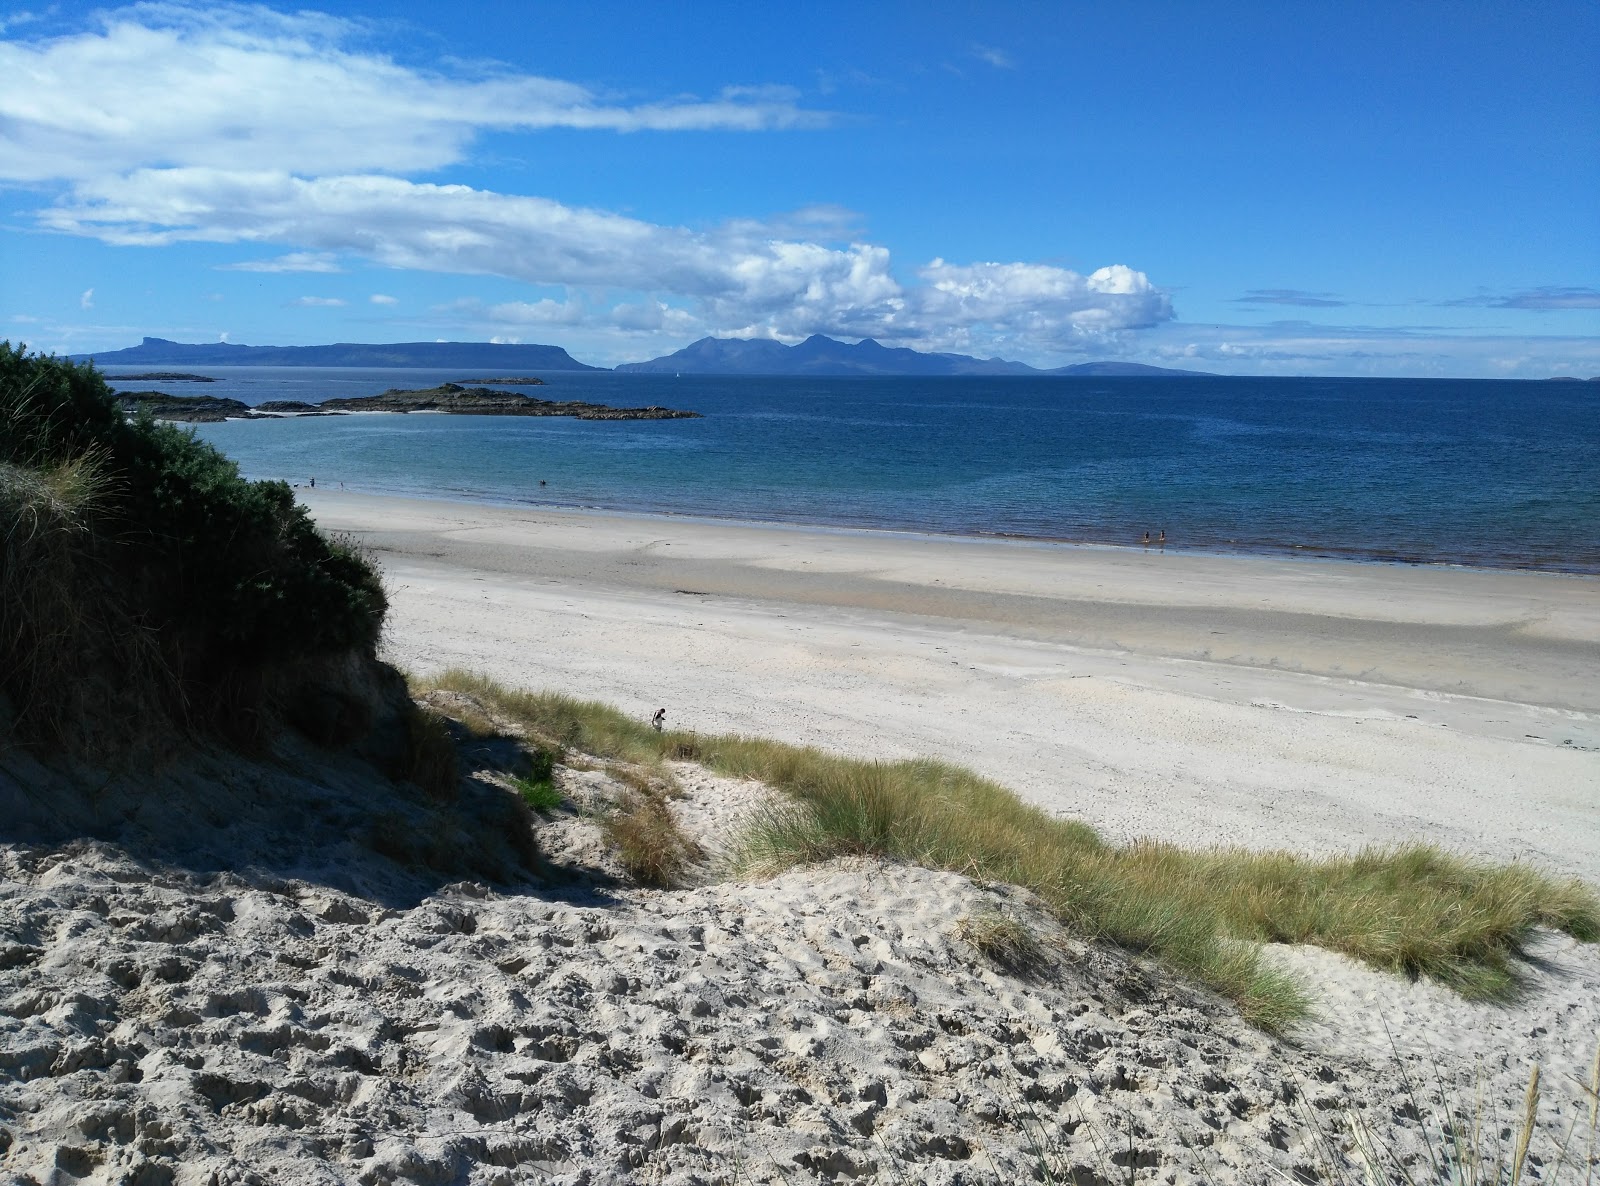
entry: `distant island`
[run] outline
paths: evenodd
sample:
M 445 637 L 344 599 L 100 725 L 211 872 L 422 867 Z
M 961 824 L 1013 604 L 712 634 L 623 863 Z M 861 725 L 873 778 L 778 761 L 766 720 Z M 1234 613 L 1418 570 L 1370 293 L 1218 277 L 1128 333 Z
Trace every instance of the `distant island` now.
M 172 382 L 177 381 L 210 383 L 218 381 L 209 376 L 179 372 L 157 371 L 151 372 L 118 376 L 120 381 L 161 381 Z
M 853 345 L 815 334 L 794 347 L 769 339 L 740 339 L 704 338 L 674 353 L 645 362 L 621 364 L 614 369 L 619 372 L 747 375 L 882 376 L 1063 376 L 1108 377 L 1162 376 L 1173 377 L 1217 377 L 1203 372 L 1176 370 L 1133 363 L 1109 361 L 1084 363 L 1046 370 L 999 358 L 983 359 L 952 353 L 926 353 L 904 348 L 886 347 L 870 338 Z
M 289 417 L 342 415 L 356 412 L 407 413 L 418 412 L 460 415 L 563 417 L 585 420 L 654 420 L 700 418 L 700 413 L 657 406 L 620 408 L 580 401 L 548 401 L 511 392 L 447 383 L 434 388 L 414 390 L 391 389 L 374 396 L 332 398 L 316 404 L 299 401 L 269 401 L 253 407 L 235 399 L 209 396 L 176 396 L 158 391 L 115 392 L 118 403 L 129 413 L 145 412 L 157 419 L 193 423 L 211 423 L 234 419 L 256 420 Z
M 343 343 L 328 345 L 277 347 L 222 343 L 182 343 L 146 336 L 138 347 L 69 356 L 72 361 L 90 361 L 101 366 L 145 365 L 160 366 L 292 366 L 325 367 L 474 369 L 492 367 L 552 371 L 596 371 L 605 369 L 577 362 L 561 347 L 549 345 L 459 342 L 424 342 L 381 344 Z

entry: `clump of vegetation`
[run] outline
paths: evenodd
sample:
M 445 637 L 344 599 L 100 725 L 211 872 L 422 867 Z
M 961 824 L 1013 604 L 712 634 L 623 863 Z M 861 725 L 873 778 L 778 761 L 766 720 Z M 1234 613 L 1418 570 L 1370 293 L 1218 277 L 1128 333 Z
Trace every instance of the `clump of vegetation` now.
M 1049 963 L 1048 952 L 1034 933 L 1023 921 L 993 906 L 976 910 L 959 920 L 955 929 L 956 937 L 970 946 L 998 967 L 1014 975 L 1023 976 L 1039 974 Z
M 460 773 L 456 746 L 447 721 L 440 713 L 428 707 L 410 706 L 405 715 L 406 741 L 404 756 L 394 774 L 418 786 L 439 802 L 451 802 L 457 797 Z
M 476 698 L 529 733 L 598 757 L 650 766 L 691 747 L 703 764 L 720 774 L 757 779 L 788 795 L 789 803 L 756 819 L 737 846 L 737 861 L 744 870 L 761 873 L 849 854 L 876 855 L 1026 887 L 1080 932 L 1146 953 L 1231 997 L 1256 1025 L 1280 1030 L 1307 1014 L 1309 1001 L 1294 981 L 1262 960 L 1259 942 L 1304 942 L 1348 954 L 1384 970 L 1436 979 L 1473 998 L 1502 998 L 1517 987 L 1513 963 L 1537 927 L 1552 927 L 1584 940 L 1600 939 L 1600 898 L 1586 885 L 1519 865 L 1499 866 L 1454 857 L 1422 844 L 1328 858 L 1221 848 L 1196 851 L 1163 844 L 1110 845 L 1084 824 L 1051 816 L 1005 788 L 962 768 L 938 761 L 866 762 L 764 739 L 656 731 L 608 706 L 550 694 L 509 691 L 480 675 L 453 670 L 431 681 L 432 686 Z
M 525 752 L 529 767 L 527 773 L 512 780 L 519 793 L 531 809 L 546 814 L 560 807 L 564 800 L 561 793 L 555 784 L 555 768 L 560 756 L 557 751 L 544 747 L 535 747 Z
M 280 682 L 299 664 L 345 654 L 373 655 L 387 604 L 377 573 L 350 543 L 322 536 L 284 482 L 246 482 L 233 463 L 186 431 L 144 419 L 129 421 L 94 367 L 36 355 L 0 342 L 0 697 L 9 707 L 9 732 L 17 739 L 50 747 L 89 748 L 129 741 L 107 735 L 113 720 L 148 731 L 158 718 L 179 729 L 221 730 L 240 739 L 258 732 Z
M 618 860 L 626 872 L 641 884 L 661 888 L 669 888 L 682 884 L 687 870 L 702 855 L 698 847 L 682 832 L 663 795 L 659 792 L 635 791 L 601 818 L 601 827 L 617 851 Z

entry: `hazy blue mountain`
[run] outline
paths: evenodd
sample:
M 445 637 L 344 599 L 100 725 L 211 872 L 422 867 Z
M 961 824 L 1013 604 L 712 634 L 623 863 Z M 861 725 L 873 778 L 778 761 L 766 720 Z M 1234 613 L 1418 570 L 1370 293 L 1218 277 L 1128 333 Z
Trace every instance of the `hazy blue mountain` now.
M 1099 377 L 1126 377 L 1149 376 L 1184 377 L 1217 377 L 1214 373 L 1158 367 L 1144 364 L 1116 361 L 1099 361 L 1071 365 L 1037 372 L 1046 375 Z
M 645 362 L 621 364 L 615 368 L 619 372 L 652 373 L 849 376 L 1125 375 L 1196 375 L 1202 372 L 1177 371 L 1131 363 L 1109 362 L 1087 363 L 1045 371 L 1021 363 L 1000 359 L 982 359 L 951 353 L 926 353 L 904 348 L 890 348 L 870 339 L 851 345 L 818 334 L 792 347 L 769 339 L 733 339 L 703 338 L 674 353 Z
M 468 342 L 424 342 L 381 344 L 344 343 L 328 345 L 288 347 L 255 346 L 227 343 L 187 344 L 146 336 L 138 347 L 69 356 L 78 361 L 91 360 L 101 365 L 240 365 L 342 367 L 423 367 L 437 369 L 480 369 L 486 367 L 563 371 L 604 370 L 575 361 L 563 348 L 551 345 Z

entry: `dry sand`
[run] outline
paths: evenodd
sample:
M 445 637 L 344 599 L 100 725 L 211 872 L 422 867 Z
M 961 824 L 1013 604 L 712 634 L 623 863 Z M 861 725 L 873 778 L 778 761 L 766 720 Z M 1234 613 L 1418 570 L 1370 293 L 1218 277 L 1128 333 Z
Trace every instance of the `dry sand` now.
M 1600 883 L 1600 581 L 1565 575 L 1149 552 L 881 533 L 839 532 L 301 492 L 324 528 L 359 534 L 385 569 L 393 600 L 388 654 L 413 672 L 463 664 L 513 684 L 597 698 L 644 717 L 663 705 L 674 728 L 756 733 L 866 756 L 938 755 L 971 766 L 1051 810 L 1087 821 L 1110 836 L 1328 851 L 1421 838 L 1492 859 L 1521 859 Z
M 207 758 L 167 772 L 167 803 L 136 813 L 115 843 L 0 844 L 0 1181 L 38 1186 L 265 1186 L 269 1183 L 674 1186 L 863 1182 L 1001 1186 L 1030 1181 L 1271 1183 L 1362 1180 L 1358 1139 L 1401 1157 L 1420 1181 L 1452 1107 L 1483 1115 L 1485 1139 L 1505 1153 L 1532 1060 L 1545 1067 L 1544 1122 L 1531 1147 L 1536 1179 L 1550 1180 L 1561 1143 L 1586 1110 L 1579 1085 L 1600 1019 L 1600 974 L 1581 948 L 1552 939 L 1530 972 L 1529 1000 L 1516 1008 L 1469 1006 L 1428 985 L 1410 986 L 1307 950 L 1277 953 L 1312 978 L 1327 1007 L 1323 1019 L 1284 1043 L 1249 1028 L 1227 1004 L 1135 959 L 1066 934 L 1026 893 L 941 872 L 849 859 L 753 883 L 716 875 L 716 848 L 768 792 L 679 764 L 678 819 L 710 853 L 704 885 L 666 892 L 621 885 L 591 812 L 627 792 L 601 770 L 562 769 L 558 778 L 572 806 L 541 825 L 541 844 L 566 872 L 563 881 L 495 889 L 400 868 L 354 842 L 352 827 L 395 791 L 301 746 L 266 764 Z M 999 913 L 1030 929 L 1042 947 L 1029 969 L 998 967 L 971 944 L 970 921 Z M 23 760 L 0 768 L 0 803 L 25 780 L 77 814 L 90 799 Z M 1580 1181 L 1594 1151 L 1580 1138 L 1565 1174 Z M 1395 1022 L 1396 1042 L 1383 1035 L 1373 1001 Z

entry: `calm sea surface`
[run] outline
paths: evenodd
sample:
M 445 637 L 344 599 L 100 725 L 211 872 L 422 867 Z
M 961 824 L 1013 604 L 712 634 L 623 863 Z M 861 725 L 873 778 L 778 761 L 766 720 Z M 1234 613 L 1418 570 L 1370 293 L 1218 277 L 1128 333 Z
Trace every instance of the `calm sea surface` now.
M 1130 544 L 1164 529 L 1173 548 L 1333 555 L 1376 560 L 1446 562 L 1600 572 L 1600 383 L 1333 379 L 829 379 L 624 375 L 603 373 L 546 374 L 547 385 L 526 393 L 628 406 L 657 404 L 700 411 L 703 420 L 631 422 L 409 415 L 367 415 L 203 425 L 198 433 L 237 461 L 246 474 L 381 493 L 799 523 Z M 311 400 L 474 379 L 469 371 L 210 367 L 211 384 L 116 381 L 128 368 L 108 369 L 113 385 L 240 398 L 249 404 L 284 398 Z

